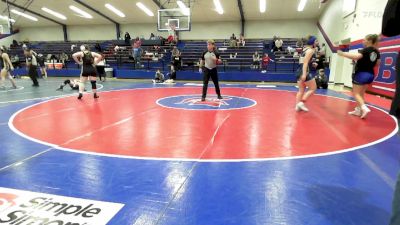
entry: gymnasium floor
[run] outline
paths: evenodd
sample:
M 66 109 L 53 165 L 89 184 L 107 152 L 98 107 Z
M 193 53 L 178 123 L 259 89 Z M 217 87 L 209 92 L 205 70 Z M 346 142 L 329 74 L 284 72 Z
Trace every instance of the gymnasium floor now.
M 100 97 L 95 101 L 89 93 L 80 101 L 76 100 L 76 93 L 65 86 L 63 93 L 56 90 L 62 78 L 40 79 L 40 88 L 31 87 L 28 79 L 17 80 L 19 88 L 15 90 L 0 90 L 0 224 L 28 225 L 34 210 L 39 210 L 43 217 L 51 217 L 56 221 L 42 224 L 99 225 L 228 225 L 232 224 L 255 225 L 388 225 L 395 182 L 399 171 L 400 145 L 397 122 L 378 106 L 371 107 L 372 111 L 365 121 L 346 114 L 355 106 L 348 95 L 332 90 L 320 90 L 308 103 L 310 113 L 294 113 L 294 105 L 296 88 L 287 84 L 278 85 L 249 83 L 225 83 L 221 85 L 223 101 L 215 99 L 213 84 L 209 86 L 209 94 L 206 104 L 199 101 L 202 86 L 198 83 L 183 82 L 172 85 L 153 84 L 148 81 L 122 81 L 112 80 L 102 83 Z M 86 222 L 83 206 L 70 207 L 62 213 L 45 204 L 58 196 L 69 197 L 65 200 L 90 202 L 94 205 L 106 204 L 100 213 L 91 215 L 97 222 Z M 43 198 L 30 201 L 31 207 L 18 202 L 19 197 L 26 194 L 34 196 L 42 193 Z M 19 213 L 9 214 L 9 204 L 21 207 Z M 22 194 L 11 197 L 10 192 Z

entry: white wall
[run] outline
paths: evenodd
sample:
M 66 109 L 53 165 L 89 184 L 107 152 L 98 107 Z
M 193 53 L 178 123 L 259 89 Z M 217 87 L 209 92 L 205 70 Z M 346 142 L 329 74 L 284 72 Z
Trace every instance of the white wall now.
M 272 21 L 246 21 L 246 26 L 245 33 L 247 38 L 271 38 L 275 35 L 282 37 L 289 38 L 298 38 L 305 37 L 309 35 L 317 35 L 317 25 L 316 27 L 317 20 L 274 20 Z
M 68 35 L 68 39 L 72 41 L 83 40 L 109 40 L 116 39 L 116 29 L 114 24 L 107 24 L 103 25 L 99 25 L 81 26 L 67 26 Z
M 151 23 L 146 24 L 121 24 L 120 28 L 121 30 L 121 37 L 123 38 L 126 31 L 128 31 L 130 34 L 131 38 L 139 37 L 143 37 L 147 39 L 149 38 L 151 33 L 153 33 L 158 36 L 159 35 L 163 36 L 166 33 L 162 32 L 158 32 L 157 29 L 157 23 Z
M 246 38 L 270 38 L 274 35 L 278 35 L 282 37 L 297 38 L 317 33 L 316 20 L 279 20 L 275 21 L 246 21 L 246 27 L 245 34 Z M 241 29 L 241 25 L 239 21 L 234 21 L 230 22 L 204 23 L 193 23 L 190 32 L 180 32 L 180 38 L 188 40 L 205 39 L 227 39 L 234 33 L 239 36 Z M 68 26 L 68 39 L 72 41 L 77 40 L 107 40 L 116 39 L 116 32 L 115 25 L 111 24 L 105 25 L 75 26 Z M 61 26 L 52 26 L 50 27 L 24 27 L 20 28 L 20 40 L 28 39 L 31 41 L 63 41 L 63 32 Z M 137 36 L 147 38 L 153 33 L 157 35 L 167 36 L 167 32 L 157 32 L 157 24 L 153 24 L 122 24 L 120 28 L 122 37 L 127 30 L 133 38 Z
M 381 31 L 382 15 L 387 2 L 387 0 L 358 0 L 357 3 L 355 12 L 347 17 L 343 18 L 343 1 L 347 0 L 331 0 L 328 4 L 320 18 L 319 22 L 331 41 L 335 44 L 340 44 L 342 40 L 348 39 L 352 42 L 362 39 L 368 34 L 376 33 L 380 35 Z M 350 60 L 335 59 L 331 61 L 331 80 L 333 80 L 337 83 L 343 83 L 347 86 L 352 86 L 351 79 L 352 70 L 353 66 L 349 64 Z M 318 39 L 324 42 L 322 34 L 318 31 Z M 328 55 L 330 55 L 331 51 L 328 51 Z M 336 57 L 335 54 L 332 59 Z
M 20 30 L 19 35 L 19 41 L 29 40 L 30 41 L 57 41 L 64 40 L 63 31 L 61 26 L 52 26 L 48 27 L 25 27 L 18 29 Z
M 190 32 L 180 32 L 180 38 L 183 39 L 190 40 L 203 39 L 201 40 L 213 38 L 214 39 L 228 39 L 234 32 L 238 37 L 240 33 L 241 26 L 239 20 L 238 22 L 234 21 L 236 22 L 227 22 L 205 23 L 192 23 Z

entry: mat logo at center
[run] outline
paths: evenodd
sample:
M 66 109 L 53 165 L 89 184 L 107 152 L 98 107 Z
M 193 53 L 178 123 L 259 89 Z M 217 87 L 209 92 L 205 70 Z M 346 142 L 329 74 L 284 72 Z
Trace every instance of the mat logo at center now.
M 114 217 L 121 209 L 124 205 L 123 204 L 115 203 L 68 197 L 25 191 L 0 187 L 0 224 L 25 225 L 54 225 L 104 225 Z
M 191 110 L 227 110 L 242 109 L 251 107 L 256 105 L 257 103 L 256 101 L 248 98 L 235 96 L 225 96 L 221 99 L 217 98 L 217 96 L 210 96 L 204 99 L 197 95 L 181 95 L 177 96 L 171 96 L 164 98 L 158 99 L 157 102 L 158 105 L 168 108 L 184 109 Z

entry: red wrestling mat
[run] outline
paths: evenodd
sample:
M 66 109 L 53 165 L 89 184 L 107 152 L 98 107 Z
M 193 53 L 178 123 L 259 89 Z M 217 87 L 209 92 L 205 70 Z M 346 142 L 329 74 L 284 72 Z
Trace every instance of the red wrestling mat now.
M 365 120 L 346 114 L 356 106 L 354 102 L 328 96 L 313 96 L 307 104 L 311 112 L 294 112 L 295 92 L 246 88 L 222 88 L 224 99 L 220 100 L 210 97 L 206 103 L 200 102 L 201 88 L 181 88 L 162 88 L 123 90 L 101 93 L 99 100 L 94 100 L 91 95 L 85 95 L 81 102 L 74 97 L 53 100 L 35 105 L 22 110 L 11 118 L 10 124 L 13 129 L 25 137 L 60 148 L 95 154 L 102 154 L 132 157 L 193 159 L 210 160 L 242 160 L 266 158 L 299 157 L 320 154 L 329 154 L 343 150 L 347 151 L 389 137 L 396 128 L 395 120 L 382 111 L 371 107 L 372 111 Z M 214 93 L 213 88 L 209 88 L 209 93 Z
M 368 104 L 372 104 L 380 107 L 387 110 L 390 110 L 391 104 L 391 99 L 386 99 L 388 98 L 381 97 L 377 95 L 369 94 L 365 93 L 365 100 Z M 342 93 L 348 96 L 353 97 L 352 93 L 347 91 L 343 92 Z

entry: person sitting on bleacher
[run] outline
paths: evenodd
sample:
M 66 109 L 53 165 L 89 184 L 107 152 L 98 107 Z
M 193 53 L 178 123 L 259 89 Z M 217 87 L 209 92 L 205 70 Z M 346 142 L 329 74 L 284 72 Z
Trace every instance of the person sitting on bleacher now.
M 245 39 L 243 34 L 241 34 L 239 40 L 238 39 L 238 43 L 239 47 L 241 44 L 244 48 L 245 44 Z
M 302 38 L 301 38 L 297 40 L 296 44 L 296 48 L 303 48 L 303 44 L 304 46 Z
M 169 27 L 171 28 L 168 30 L 168 34 L 167 41 L 170 45 L 176 42 L 176 29 L 175 25 L 171 24 Z
M 60 61 L 63 65 L 63 68 L 66 68 L 66 63 L 69 57 L 68 56 L 65 52 L 62 52 L 59 56 Z
M 278 36 L 276 41 L 275 42 L 275 47 L 274 51 L 283 51 L 283 40 Z
M 20 68 L 20 64 L 19 57 L 17 54 L 15 56 L 11 58 L 11 63 L 13 64 L 14 68 Z
M 230 47 L 237 47 L 237 39 L 234 33 L 233 33 L 231 37 L 230 38 Z

